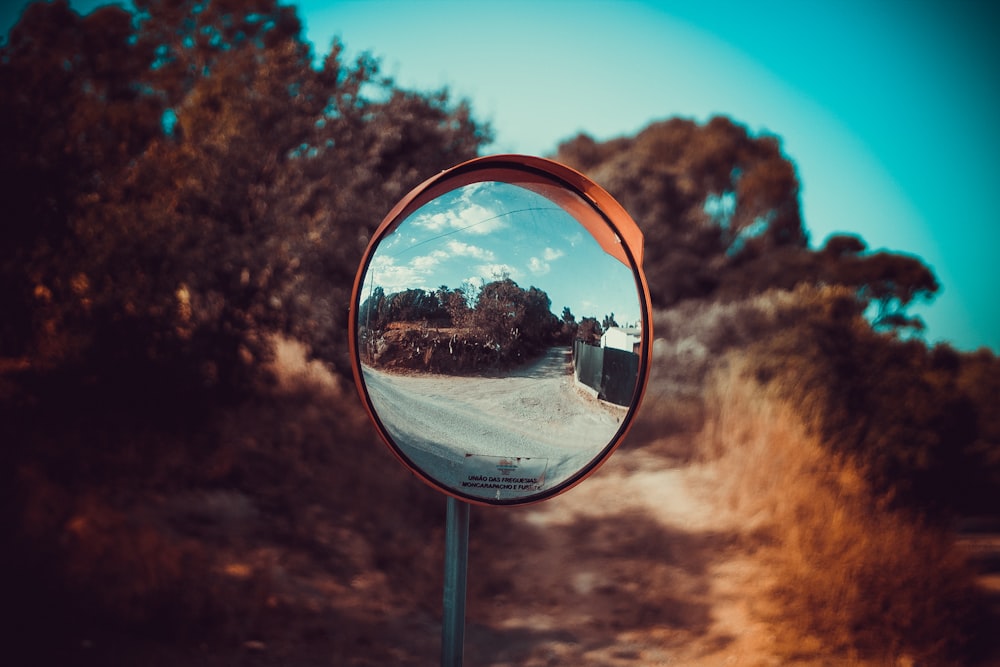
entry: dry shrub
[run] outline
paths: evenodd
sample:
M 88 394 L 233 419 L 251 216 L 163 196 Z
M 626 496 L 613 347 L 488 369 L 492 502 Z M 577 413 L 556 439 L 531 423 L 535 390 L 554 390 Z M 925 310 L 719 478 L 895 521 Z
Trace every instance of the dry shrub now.
M 916 660 L 918 664 L 945 664 L 965 658 L 979 628 L 978 595 L 972 573 L 955 546 L 952 535 L 888 508 L 888 500 L 874 496 L 861 469 L 850 459 L 833 455 L 803 422 L 794 406 L 768 395 L 745 374 L 742 360 L 732 355 L 714 377 L 707 396 L 708 414 L 700 448 L 715 474 L 717 501 L 745 527 L 747 538 L 767 582 L 749 593 L 754 610 L 780 628 L 777 650 L 793 656 L 805 646 L 821 646 L 823 652 L 856 660 Z
M 654 312 L 654 339 L 649 379 L 642 408 L 629 439 L 643 445 L 654 444 L 667 455 L 686 460 L 692 456 L 691 447 L 680 444 L 687 436 L 702 429 L 704 421 L 704 391 L 708 377 L 729 351 L 745 349 L 797 324 L 810 312 L 820 311 L 841 300 L 854 298 L 850 291 L 836 287 L 814 288 L 804 285 L 792 290 L 773 289 L 746 299 L 727 302 L 688 300 L 667 309 L 659 309 Z
M 31 573 L 48 581 L 47 591 L 26 591 L 21 595 L 38 596 L 37 604 L 58 608 L 58 616 L 24 621 L 28 623 L 68 623 L 81 638 L 96 629 L 114 627 L 171 640 L 194 639 L 211 632 L 241 637 L 260 613 L 272 591 L 270 572 L 265 569 L 227 570 L 234 551 L 233 537 L 217 524 L 202 527 L 217 533 L 209 539 L 185 530 L 171 503 L 135 496 L 127 503 L 108 490 L 94 487 L 75 495 L 67 493 L 37 469 L 26 465 L 18 474 L 25 493 L 18 548 L 46 561 L 35 563 L 44 569 Z M 45 630 L 37 626 L 32 632 Z
M 163 528 L 125 509 L 114 507 L 93 494 L 79 499 L 74 513 L 65 526 L 63 543 L 67 558 L 65 577 L 95 598 L 96 608 L 128 623 L 143 625 L 153 622 L 176 624 L 180 618 L 203 619 L 211 603 L 207 572 L 207 553 L 195 542 L 169 534 Z
M 302 345 L 278 340 L 274 385 L 237 405 L 216 408 L 198 432 L 160 432 L 144 425 L 101 433 L 81 430 L 74 441 L 57 424 L 36 436 L 8 476 L 10 550 L 0 560 L 17 591 L 4 604 L 20 613 L 29 603 L 38 611 L 21 623 L 32 636 L 57 630 L 77 642 L 94 628 L 149 636 L 163 640 L 245 641 L 297 635 L 288 618 L 308 618 L 317 628 L 329 625 L 328 615 L 342 614 L 336 632 L 348 642 L 354 626 L 367 633 L 369 607 L 352 607 L 358 599 L 371 598 L 370 607 L 409 613 L 430 600 L 439 605 L 442 498 L 411 477 L 377 440 L 352 386 L 316 362 L 307 362 Z M 16 574 L 30 566 L 30 577 Z

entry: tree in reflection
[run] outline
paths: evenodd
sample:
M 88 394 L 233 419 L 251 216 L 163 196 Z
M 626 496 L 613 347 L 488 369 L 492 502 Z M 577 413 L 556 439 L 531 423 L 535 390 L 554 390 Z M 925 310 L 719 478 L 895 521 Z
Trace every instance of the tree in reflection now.
M 456 370 L 473 370 L 482 366 L 507 367 L 538 357 L 550 346 L 566 343 L 564 332 L 565 321 L 551 312 L 551 300 L 546 292 L 533 286 L 525 289 L 508 277 L 504 276 L 482 285 L 474 294 L 474 300 L 470 305 L 467 291 L 462 288 L 450 289 L 444 285 L 432 292 L 417 288 L 386 295 L 381 287 L 373 288 L 372 293 L 359 307 L 359 323 L 362 341 L 382 341 L 371 345 L 378 351 L 374 356 L 396 365 L 423 368 L 443 365 Z M 443 362 L 439 357 L 452 357 L 451 363 Z
M 600 322 L 594 317 L 585 317 L 580 320 L 576 333 L 575 338 L 593 344 L 599 343 L 601 336 L 604 332 Z

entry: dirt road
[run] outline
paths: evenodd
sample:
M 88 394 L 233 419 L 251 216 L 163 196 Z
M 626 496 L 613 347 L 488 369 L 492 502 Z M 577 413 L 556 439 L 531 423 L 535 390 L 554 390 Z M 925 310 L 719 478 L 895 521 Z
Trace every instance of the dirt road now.
M 597 401 L 575 386 L 568 348 L 551 348 L 540 361 L 503 377 L 475 377 L 426 374 L 414 375 L 389 374 L 365 367 L 363 373 L 367 390 L 383 424 L 410 460 L 433 477 L 455 488 L 473 477 L 496 475 L 497 460 L 521 460 L 522 469 L 534 479 L 543 479 L 531 493 L 556 485 L 576 473 L 605 448 L 618 430 L 627 411 Z M 482 491 L 468 490 L 472 495 L 508 497 L 516 493 L 492 488 Z

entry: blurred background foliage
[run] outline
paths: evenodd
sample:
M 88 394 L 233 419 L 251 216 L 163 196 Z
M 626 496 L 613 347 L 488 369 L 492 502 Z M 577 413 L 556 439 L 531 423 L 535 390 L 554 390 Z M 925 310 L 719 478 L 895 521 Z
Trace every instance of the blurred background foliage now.
M 353 277 L 371 233 L 396 200 L 429 175 L 477 155 L 492 141 L 491 128 L 446 91 L 400 90 L 368 54 L 347 63 L 337 42 L 317 65 L 294 9 L 271 1 L 136 0 L 134 13 L 108 6 L 81 18 L 63 2 L 31 4 L 0 50 L 0 180 L 5 206 L 0 228 L 0 408 L 5 573 L 27 637 L 39 617 L 54 613 L 44 591 L 61 600 L 58 613 L 79 622 L 79 614 L 167 635 L 197 635 L 215 623 L 263 624 L 269 613 L 291 613 L 262 563 L 275 556 L 252 545 L 280 544 L 301 563 L 322 561 L 339 574 L 428 570 L 420 591 L 434 601 L 438 548 L 426 536 L 439 529 L 439 498 L 417 487 L 377 445 L 350 386 L 345 324 Z M 881 506 L 938 526 L 1000 508 L 1000 362 L 991 350 L 963 354 L 946 345 L 926 346 L 908 305 L 934 296 L 940 287 L 931 270 L 915 257 L 868 249 L 863 239 L 845 233 L 813 248 L 801 217 L 797 171 L 776 136 L 755 136 L 736 121 L 720 116 L 703 125 L 679 118 L 655 123 L 637 134 L 600 143 L 583 134 L 560 144 L 554 158 L 591 176 L 621 202 L 645 232 L 646 266 L 656 321 L 653 379 L 629 446 L 654 448 L 669 438 L 672 461 L 697 455 L 676 443 L 711 429 L 717 404 L 711 378 L 732 365 L 754 392 L 792 409 L 826 451 L 856 462 Z M 252 619 L 225 607 L 231 598 L 259 611 Z M 390 504 L 400 509 L 389 518 L 362 509 Z M 220 567 L 236 568 L 226 580 L 211 576 Z

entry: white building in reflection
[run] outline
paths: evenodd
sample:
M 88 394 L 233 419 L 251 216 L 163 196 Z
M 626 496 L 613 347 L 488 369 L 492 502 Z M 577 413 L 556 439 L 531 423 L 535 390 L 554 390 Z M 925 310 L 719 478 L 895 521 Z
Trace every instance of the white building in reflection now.
M 611 348 L 631 352 L 638 353 L 641 342 L 641 328 L 636 328 L 610 327 L 601 335 L 601 348 Z

